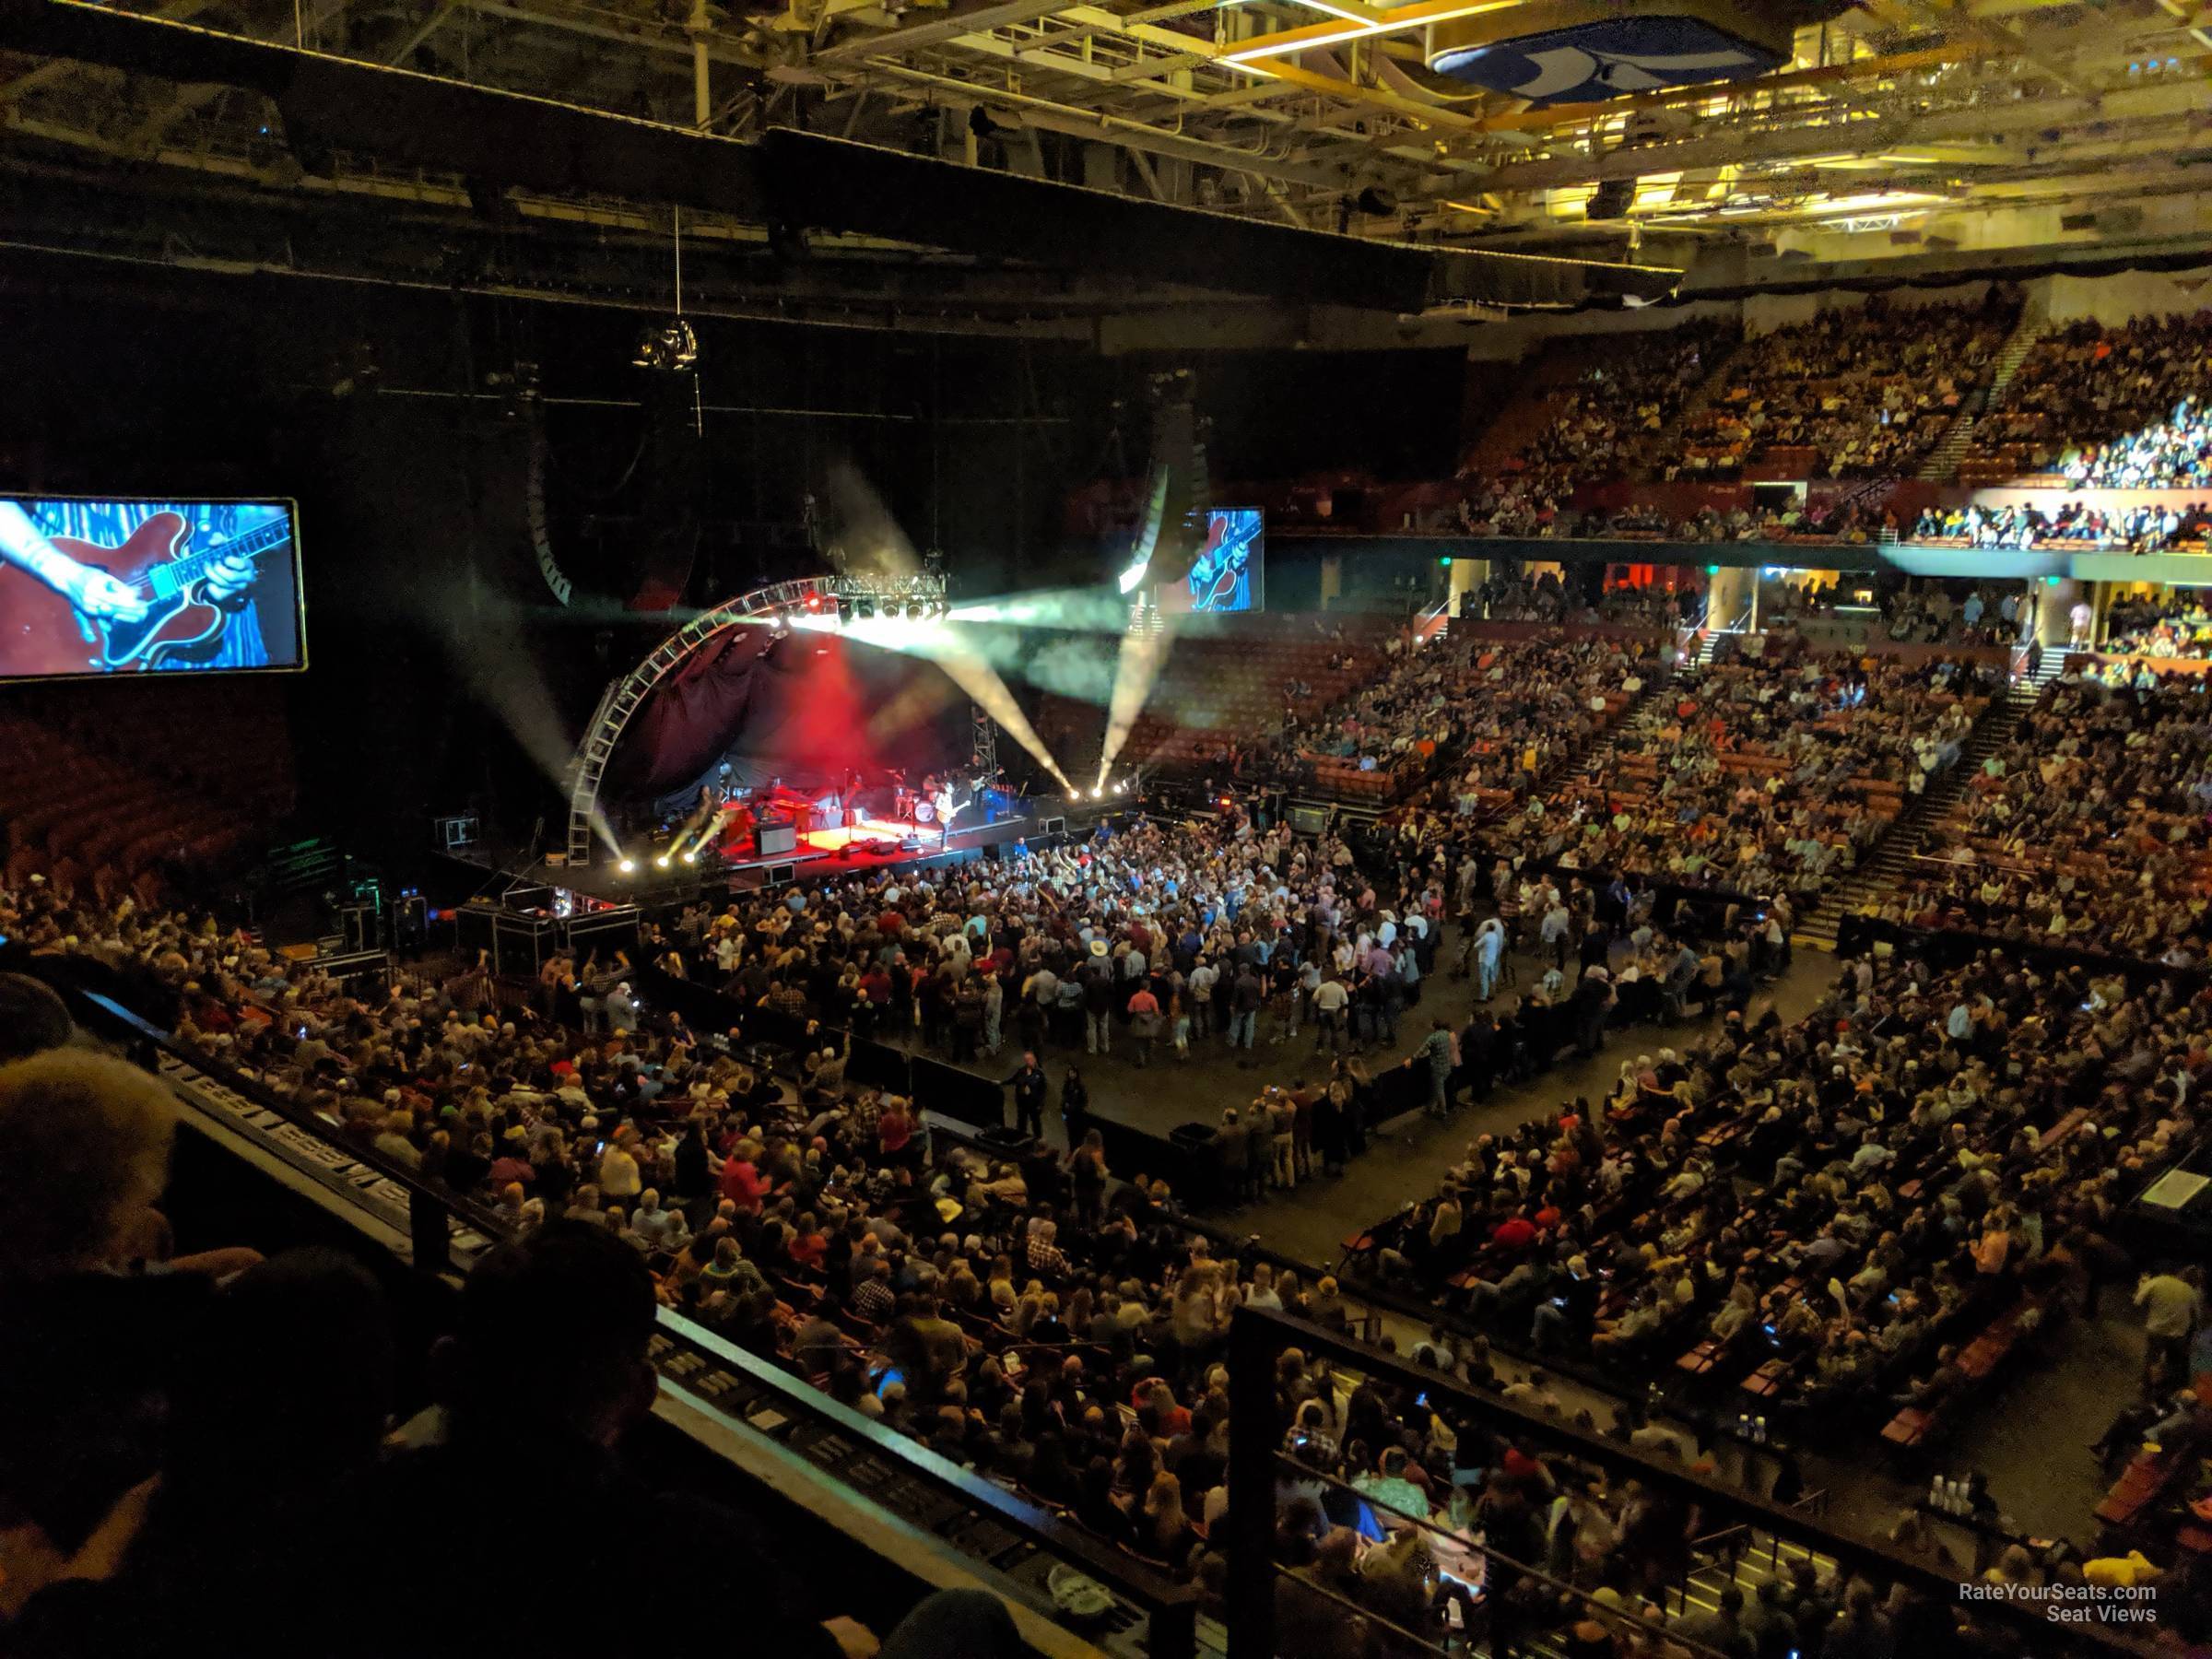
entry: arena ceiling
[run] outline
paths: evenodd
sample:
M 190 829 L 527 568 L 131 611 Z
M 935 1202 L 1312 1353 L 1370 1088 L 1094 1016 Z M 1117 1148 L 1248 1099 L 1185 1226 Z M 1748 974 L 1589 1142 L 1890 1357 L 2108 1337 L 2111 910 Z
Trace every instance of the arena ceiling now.
M 1130 199 L 1383 241 L 1690 265 L 1711 249 L 1796 237 L 1861 238 L 1850 256 L 1999 222 L 1995 209 L 2098 211 L 2118 229 L 2147 204 L 2205 191 L 2212 155 L 2212 7 L 2192 0 L 1875 0 L 1849 9 L 1814 0 L 1739 8 L 1799 22 L 1780 34 L 1783 60 L 1755 78 L 1542 105 L 1430 71 L 1431 32 L 1551 14 L 1572 0 L 785 0 L 745 9 L 686 0 L 130 0 L 106 7 L 373 65 L 745 140 L 798 129 L 1006 175 L 1083 185 Z M 269 97 L 253 88 L 136 73 L 38 49 L 0 52 L 0 118 L 14 139 L 106 165 L 152 163 L 265 185 L 298 179 L 300 160 Z M 324 183 L 395 200 L 453 183 L 335 133 Z M 540 192 L 529 211 L 622 223 L 621 200 Z M 763 234 L 754 214 L 725 213 L 731 233 Z M 43 8 L 41 0 L 0 0 L 0 19 Z

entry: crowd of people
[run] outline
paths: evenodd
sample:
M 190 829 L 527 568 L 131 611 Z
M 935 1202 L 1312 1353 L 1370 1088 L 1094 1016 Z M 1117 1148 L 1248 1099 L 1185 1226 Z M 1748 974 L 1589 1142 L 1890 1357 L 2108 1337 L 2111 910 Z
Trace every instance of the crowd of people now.
M 2201 589 L 2173 589 L 2111 602 L 2106 610 L 2103 651 L 2107 655 L 2202 660 L 2212 656 L 2212 606 L 2206 606 Z
M 2021 582 L 1994 583 L 1963 582 L 1924 578 L 1906 581 L 1881 598 L 1881 630 L 1890 641 L 1902 643 L 2015 644 L 2033 624 L 2039 604 L 2034 587 Z
M 241 1510 L 240 1524 L 311 1519 L 362 1551 L 525 1458 L 519 1500 L 546 1511 L 488 1559 L 513 1573 L 596 1504 L 633 1515 L 654 1500 L 603 1455 L 651 1390 L 637 1369 L 656 1303 L 1220 1598 L 1228 1448 L 1227 1329 L 1243 1306 L 1354 1328 L 1345 1287 L 1220 1244 L 1151 1171 L 1110 1169 L 1083 1074 L 1095 1055 L 1164 1066 L 1215 1044 L 1271 1078 L 1222 1108 L 1213 1147 L 1228 1203 L 1341 1171 L 1375 1129 L 1383 1065 L 1438 1119 L 1637 1025 L 1671 1027 L 1607 1088 L 1470 1142 L 1436 1193 L 1375 1231 L 1374 1272 L 1415 1283 L 1499 1339 L 1640 1383 L 1691 1354 L 1769 1375 L 1771 1409 L 1851 1421 L 1963 1406 L 1980 1386 L 1957 1356 L 1986 1331 L 2027 1346 L 2096 1301 L 2126 1264 L 2112 1239 L 2120 1195 L 2194 1142 L 2212 1004 L 2176 982 L 2044 966 L 1996 948 L 1947 968 L 1901 948 L 1848 962 L 1815 1012 L 1791 1023 L 1757 1009 L 1756 987 L 1789 963 L 1794 910 L 1856 863 L 1893 815 L 1958 760 L 2001 669 L 1819 650 L 1780 631 L 1675 683 L 1656 640 L 1454 641 L 1389 653 L 1364 687 L 1286 732 L 1290 747 L 1419 769 L 1426 785 L 1370 834 L 1310 836 L 1234 809 L 931 872 L 875 872 L 677 908 L 643 924 L 636 951 L 555 958 L 524 987 L 473 965 L 356 988 L 208 916 L 155 912 L 35 878 L 0 886 L 0 935 L 166 1006 L 180 1041 L 298 1100 L 345 1143 L 467 1197 L 518 1243 L 478 1269 L 430 1462 L 387 1456 L 371 1390 L 349 1401 L 344 1453 L 301 1460 Z M 1353 1659 L 1388 1649 L 1384 1628 L 1486 1630 L 1494 1652 L 1539 1637 L 1584 1659 L 1659 1653 L 1668 1630 L 1729 1653 L 1888 1653 L 1974 1641 L 1962 1610 L 1810 1575 L 1708 1615 L 1667 1612 L 1690 1535 L 1681 1501 L 1346 1367 L 1293 1355 L 1277 1374 L 1284 1645 Z M 2203 962 L 2212 730 L 2197 684 L 2112 691 L 2075 676 L 2054 688 L 1971 779 L 1934 873 L 1886 900 L 1885 918 L 2188 968 Z M 254 1461 L 121 1510 L 124 1603 L 65 1587 L 86 1575 L 0 1563 L 0 1603 L 39 1654 L 169 1623 L 237 1582 L 238 1565 L 187 1524 L 274 1466 Z M 49 1280 L 157 1257 L 163 1120 L 119 1066 L 85 1085 L 0 1071 L 0 1151 L 66 1175 L 69 1143 L 10 1137 L 110 1088 L 114 1188 L 79 1237 L 31 1211 L 0 1225 L 0 1272 Z M 946 1144 L 900 1093 L 853 1080 L 848 1035 L 941 1051 L 1008 1089 L 1013 1141 Z M 1890 622 L 1946 639 L 2017 633 L 2033 593 L 1925 583 L 1891 596 Z M 1003 1611 L 928 1602 L 882 1641 L 887 1655 L 1011 1652 Z M 1564 1419 L 1546 1380 L 1438 1327 L 1413 1357 L 1476 1389 Z M 865 1655 L 874 1635 L 761 1590 L 758 1618 L 782 1653 Z M 348 1311 L 374 1294 L 322 1268 L 305 1285 L 220 1251 L 171 1268 Z M 66 1041 L 60 1003 L 0 978 L 0 1062 Z M 1697 1465 L 1700 1445 L 1647 1419 L 1632 1388 L 1593 1426 L 1639 1453 Z M 2164 1408 L 2196 1320 L 2174 1321 L 2159 1290 L 2140 1409 Z M 1581 615 L 1557 584 L 1496 577 L 1482 605 Z M 687 1524 L 674 1565 L 752 1549 L 713 1516 Z M 647 1571 L 659 1529 L 617 1529 L 605 1571 Z M 438 1564 L 428 1605 L 445 1613 L 471 1581 L 466 1557 Z M 719 991 L 727 1029 L 693 1029 L 677 986 Z M 571 1365 L 590 1370 L 506 1421 L 492 1409 Z M 755 1009 L 799 1038 L 786 1062 L 749 1040 Z M 2159 1418 L 2176 1443 L 2212 1445 L 2212 1413 Z M 1456 1590 L 1419 1535 L 1431 1525 L 1471 1566 Z M 570 1297 L 584 1311 L 585 1348 L 547 1338 Z M 2033 1569 L 2060 1583 L 2098 1565 L 2058 1552 Z M 1674 888 L 1713 888 L 1709 918 L 1677 914 Z
M 1472 486 L 1456 506 L 1457 532 L 1472 538 L 1535 539 L 1579 533 L 1580 514 L 1563 520 L 1561 502 L 1567 491 L 1555 491 L 1540 481 L 1513 479 Z
M 1977 504 L 1924 508 L 1908 538 L 1915 543 L 1959 543 L 1977 547 L 2021 549 L 2067 545 L 2123 549 L 2139 554 L 2169 550 L 2204 539 L 2212 518 L 2202 502 L 2182 507 L 2140 503 L 2107 511 L 2077 500 L 2065 501 L 2052 514 L 2025 500 L 1985 507 Z
M 2061 473 L 2072 487 L 2191 488 L 2212 481 L 2212 424 L 2202 399 L 2207 364 L 2212 358 L 2212 310 L 2183 316 L 2146 314 L 2115 327 L 2084 317 L 2041 337 L 1975 427 L 1970 460 L 2011 462 L 2021 473 Z
M 1735 325 L 1714 320 L 1700 320 L 1675 329 L 1611 335 L 1557 395 L 1561 405 L 1552 423 L 1524 447 L 1509 467 L 1525 484 L 1542 480 L 1566 488 L 1629 475 L 1652 458 L 1654 444 L 1695 389 L 1735 346 Z M 1570 348 L 1587 355 L 1594 351 L 1588 341 L 1577 338 Z
M 2212 1005 L 2168 982 L 2134 993 L 2124 980 L 2030 965 L 1994 948 L 1945 971 L 1908 953 L 1845 961 L 1827 998 L 1798 1022 L 1729 1014 L 1714 1036 L 1626 1061 L 1616 1084 L 1511 1132 L 1477 1136 L 1431 1195 L 1376 1231 L 1375 1272 L 1407 1278 L 1453 1301 L 1500 1339 L 1598 1366 L 1630 1384 L 1690 1366 L 1770 1380 L 1762 1406 L 1789 1426 L 1818 1419 L 1824 1434 L 1873 1430 L 1900 1409 L 1940 1415 L 1991 1385 L 1986 1368 L 1963 1369 L 1959 1354 L 1993 1326 L 2023 1345 L 2097 1303 L 2129 1265 L 2113 1240 L 2118 1209 L 2135 1185 L 2194 1140 Z M 2189 1379 L 2185 1320 L 2154 1326 L 2140 1397 L 2162 1402 Z M 2186 1429 L 2194 1440 L 2212 1432 L 2212 1418 L 2192 1400 Z
M 2074 677 L 2056 682 L 1983 765 L 1956 807 L 1938 822 L 1909 883 L 1883 900 L 1880 912 L 1922 927 L 1949 926 L 2180 965 L 2205 960 L 2212 796 L 2212 723 L 2201 680 L 2193 679 L 2138 689 Z
M 719 1512 L 685 1509 L 624 1473 L 607 1450 L 652 1392 L 642 1357 L 656 1303 L 670 1305 L 852 1407 L 1221 1599 L 1227 1583 L 1228 1325 L 1240 1306 L 1285 1311 L 1349 1335 L 1358 1309 L 1337 1286 L 1219 1252 L 1157 1182 L 1108 1181 L 1095 1138 L 1013 1160 L 929 1153 L 906 1105 L 814 1072 L 791 1088 L 689 1037 L 665 1014 L 594 1034 L 560 1021 L 555 996 L 482 1007 L 475 975 L 361 998 L 210 922 L 93 908 L 37 889 L 0 895 L 0 918 L 36 951 L 63 949 L 166 984 L 180 999 L 179 1036 L 326 1111 L 359 1144 L 491 1204 L 516 1239 L 476 1266 L 440 1407 L 401 1438 L 423 1450 L 382 1451 L 390 1333 L 376 1288 L 347 1266 L 237 1256 L 171 1264 L 218 1300 L 193 1359 L 234 1367 L 241 1321 L 255 1323 L 254 1364 L 207 1425 L 196 1379 L 179 1383 L 179 1434 L 204 1433 L 212 1465 L 180 1453 L 145 1518 L 125 1493 L 120 1563 L 10 1583 L 13 1651 L 62 1654 L 106 1641 L 158 1653 L 253 1585 L 271 1639 L 295 1635 L 330 1576 L 293 1553 L 354 1540 L 366 1573 L 379 1540 L 492 1489 L 526 1501 L 492 1551 L 383 1572 L 436 1627 L 427 1647 L 456 1653 L 488 1630 L 595 1635 L 605 1652 L 638 1651 L 606 1610 L 513 1609 L 485 1594 L 478 1568 L 519 1572 L 572 1528 L 571 1560 L 606 1572 L 698 1561 L 696 1584 L 723 1584 L 766 1552 Z M 1689 1567 L 1685 1499 L 1349 1366 L 1288 1353 L 1274 1379 L 1285 1457 L 1276 1535 L 1287 1572 L 1277 1596 L 1278 1641 L 1342 1659 L 1374 1653 L 1386 1626 L 1488 1635 L 1495 1650 L 1546 1635 L 1581 1655 L 1659 1653 L 1669 1633 L 1707 1641 L 1713 1618 L 1667 1597 Z M 137 1218 L 159 1187 L 167 1119 L 156 1084 L 120 1062 L 93 1061 L 115 1188 L 81 1240 L 49 1218 L 83 1189 L 57 1185 L 7 1217 L 10 1272 L 80 1270 L 147 1249 Z M 813 1622 L 769 1581 L 748 1587 L 747 1625 L 782 1653 L 910 1656 L 1011 1653 L 1018 1645 L 1004 1612 L 974 1594 L 931 1597 L 877 1644 L 850 1616 Z M 1829 1629 L 1964 1634 L 1958 1611 L 1809 1571 L 1768 1592 L 1745 1617 L 1808 1648 Z M 0 1144 L 53 1169 L 85 1106 L 50 1076 L 0 1072 Z M 1566 1417 L 1541 1372 L 1512 1368 L 1438 1327 L 1410 1347 L 1414 1360 L 1536 1413 Z M 237 1438 L 275 1378 L 348 1382 L 314 1418 L 241 1448 Z M 1643 1456 L 1664 1446 L 1636 1406 L 1581 1421 Z M 681 1528 L 588 1526 L 650 1509 Z M 67 1016 L 35 997 L 41 1030 L 58 1041 Z
M 1727 384 L 1681 426 L 1682 452 L 1663 469 L 1663 477 L 1728 478 L 1777 448 L 1807 449 L 1815 454 L 1810 476 L 1840 478 L 1909 476 L 1957 419 L 1968 397 L 1986 380 L 1990 365 L 2018 320 L 2019 302 L 1994 286 L 1981 303 L 1904 306 L 1876 296 L 1852 310 L 1824 310 L 1812 319 L 1752 336 L 1727 362 Z
M 1999 670 L 1947 658 L 1915 664 L 1845 652 L 1823 653 L 1773 635 L 1758 659 L 1719 661 L 1692 684 L 1641 708 L 1612 744 L 1594 775 L 1574 780 L 1527 809 L 1525 827 L 1537 852 L 1578 866 L 1754 894 L 1812 894 L 1853 867 L 1906 799 L 1923 793 L 1930 777 L 1956 763 L 1978 711 L 1997 688 Z
M 524 1072 L 513 1028 L 471 1021 L 445 996 L 352 1002 L 231 930 L 35 889 L 0 892 L 7 931 L 40 956 L 88 954 L 100 970 L 126 969 L 134 994 L 166 989 L 184 1004 L 181 1037 L 248 1064 L 274 1060 L 250 1033 L 254 1013 L 285 1005 L 317 1041 L 358 1029 L 377 1040 L 338 1049 L 301 1091 L 385 1088 L 374 1116 L 347 1109 L 344 1131 L 368 1136 L 386 1158 L 463 1178 L 470 1129 L 500 1131 L 502 1159 L 538 1159 L 546 1189 L 472 1269 L 453 1325 L 430 1359 L 432 1404 L 400 1426 L 403 1316 L 380 1276 L 331 1249 L 178 1251 L 161 1210 L 177 1115 L 168 1080 L 82 1038 L 61 997 L 40 978 L 0 973 L 0 1316 L 9 1342 L 0 1375 L 0 1641 L 12 1655 L 194 1654 L 218 1628 L 227 1653 L 356 1655 L 478 1653 L 500 1642 L 627 1655 L 708 1640 L 736 1606 L 762 1651 L 815 1659 L 1009 1659 L 1026 1650 L 1003 1603 L 979 1591 L 948 1591 L 880 1618 L 881 1637 L 853 1615 L 853 1587 L 812 1583 L 792 1550 L 720 1504 L 655 1488 L 619 1456 L 621 1439 L 653 1404 L 658 1207 L 552 1181 L 580 1116 L 557 1094 L 503 1093 L 491 1114 L 440 1078 L 496 1064 L 500 1079 L 573 1085 Z M 690 1590 L 645 1621 L 618 1588 L 669 1576 Z M 511 1595 L 556 1559 L 592 1594 Z M 470 1513 L 488 1517 L 465 1547 L 393 1551 L 394 1538 L 438 1539 Z M 611 1122 L 623 1084 L 594 1070 Z M 860 1593 L 879 1610 L 891 1602 L 881 1585 Z M 61 962 L 65 980 L 94 968 Z
M 1635 696 L 1660 666 L 1656 641 L 1608 637 L 1565 642 L 1555 637 L 1506 641 L 1451 636 L 1396 658 L 1382 676 L 1312 718 L 1287 727 L 1282 740 L 1295 750 L 1359 759 L 1359 763 L 1425 775 L 1446 755 L 1454 790 L 1471 814 L 1479 792 L 1524 793 L 1557 760 L 1585 747 L 1608 717 L 1607 692 Z

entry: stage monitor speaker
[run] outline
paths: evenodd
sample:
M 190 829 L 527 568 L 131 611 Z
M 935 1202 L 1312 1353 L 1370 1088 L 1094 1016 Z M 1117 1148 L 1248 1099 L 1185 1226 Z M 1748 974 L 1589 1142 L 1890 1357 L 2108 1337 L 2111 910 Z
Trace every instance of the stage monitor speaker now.
M 795 864 L 784 864 L 762 867 L 763 885 L 772 888 L 789 884 L 795 878 Z
M 367 948 L 322 954 L 312 963 L 315 969 L 335 980 L 352 994 L 376 994 L 363 991 L 362 982 L 366 981 L 383 981 L 389 978 L 391 963 L 388 954 L 381 949 Z
M 1039 824 L 1038 832 L 1041 837 L 1048 838 L 1064 836 L 1066 832 L 1066 821 L 1065 817 L 1043 818 Z
M 790 854 L 795 852 L 797 841 L 795 827 L 788 822 L 760 823 L 756 833 L 757 853 L 761 856 Z
M 579 953 L 596 948 L 605 957 L 610 957 L 615 948 L 634 952 L 638 945 L 641 912 L 636 905 L 619 905 L 604 909 L 579 912 L 567 918 L 562 931 L 567 947 Z
M 1306 835 L 1318 835 L 1326 832 L 1329 819 L 1329 809 L 1322 806 L 1292 806 L 1288 813 L 1288 823 L 1295 833 Z

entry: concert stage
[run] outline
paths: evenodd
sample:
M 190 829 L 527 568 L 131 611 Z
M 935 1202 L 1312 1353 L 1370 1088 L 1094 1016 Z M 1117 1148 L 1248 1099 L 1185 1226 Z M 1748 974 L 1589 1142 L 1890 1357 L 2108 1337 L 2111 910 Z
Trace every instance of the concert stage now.
M 934 829 L 862 815 L 858 824 L 802 831 L 790 853 L 765 854 L 733 847 L 691 865 L 674 863 L 665 868 L 642 859 L 626 875 L 604 850 L 588 866 L 573 866 L 561 854 L 501 862 L 480 845 L 453 849 L 444 855 L 495 878 L 484 889 L 494 896 L 502 885 L 528 891 L 549 889 L 556 902 L 573 906 L 576 896 L 601 904 L 659 906 L 844 877 L 939 868 L 994 855 L 1018 840 L 1035 850 L 1091 833 L 1100 822 L 1127 814 L 1130 802 L 1071 802 L 1049 795 L 1021 799 L 1017 813 L 988 823 L 955 828 L 942 839 Z

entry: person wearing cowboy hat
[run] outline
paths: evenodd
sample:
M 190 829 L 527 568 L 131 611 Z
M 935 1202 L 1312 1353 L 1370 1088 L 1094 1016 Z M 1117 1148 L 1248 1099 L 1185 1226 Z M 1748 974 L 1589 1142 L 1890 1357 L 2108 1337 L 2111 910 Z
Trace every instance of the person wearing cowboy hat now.
M 1115 973 L 1108 943 L 1102 935 L 1094 935 L 1089 942 L 1088 956 L 1075 974 L 1083 991 L 1086 1053 L 1102 1055 L 1109 1054 L 1115 992 Z

